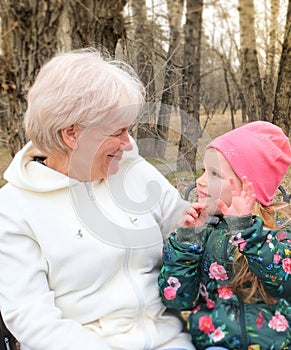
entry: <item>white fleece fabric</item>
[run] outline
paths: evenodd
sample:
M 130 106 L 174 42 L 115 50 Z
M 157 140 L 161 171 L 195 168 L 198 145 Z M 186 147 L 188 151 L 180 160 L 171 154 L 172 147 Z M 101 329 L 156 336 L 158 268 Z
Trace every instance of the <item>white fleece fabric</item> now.
M 72 179 L 33 160 L 34 150 L 29 142 L 15 157 L 3 176 L 9 182 L 0 189 L 0 308 L 6 324 L 22 345 L 22 350 L 159 350 L 170 348 L 194 349 L 188 334 L 182 333 L 182 325 L 178 317 L 166 310 L 159 297 L 157 279 L 161 264 L 163 242 L 176 227 L 177 221 L 187 203 L 181 199 L 176 189 L 152 166 L 138 155 L 136 144 L 132 151 L 126 153 L 120 163 L 120 171 L 106 181 L 82 183 Z

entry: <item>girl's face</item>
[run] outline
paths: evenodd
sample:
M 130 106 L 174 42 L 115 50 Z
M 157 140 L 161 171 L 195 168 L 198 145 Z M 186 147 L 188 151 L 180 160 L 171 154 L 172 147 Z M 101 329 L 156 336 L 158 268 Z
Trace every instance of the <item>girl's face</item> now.
M 220 199 L 228 206 L 230 206 L 232 199 L 232 190 L 230 182 L 230 178 L 234 178 L 240 189 L 241 187 L 241 182 L 227 161 L 224 157 L 220 152 L 213 148 L 210 148 L 206 150 L 204 158 L 203 167 L 204 173 L 196 181 L 197 187 L 197 191 L 199 202 L 207 204 L 207 211 L 209 215 L 221 214 L 220 210 L 217 207 L 217 200 Z

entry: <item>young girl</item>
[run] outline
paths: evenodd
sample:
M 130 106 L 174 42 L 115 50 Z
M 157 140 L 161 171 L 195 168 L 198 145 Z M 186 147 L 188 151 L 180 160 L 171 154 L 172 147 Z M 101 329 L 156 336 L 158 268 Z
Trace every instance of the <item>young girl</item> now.
M 259 121 L 250 123 L 227 133 L 217 138 L 206 147 L 204 162 L 204 173 L 197 181 L 198 203 L 194 203 L 184 218 L 183 226 L 171 235 L 164 247 L 163 264 L 159 278 L 160 291 L 163 302 L 167 307 L 182 310 L 191 310 L 188 319 L 188 327 L 197 350 L 212 348 L 218 349 L 265 350 L 291 349 L 291 248 L 290 205 L 283 202 L 270 204 L 291 162 L 290 142 L 279 127 L 267 122 Z

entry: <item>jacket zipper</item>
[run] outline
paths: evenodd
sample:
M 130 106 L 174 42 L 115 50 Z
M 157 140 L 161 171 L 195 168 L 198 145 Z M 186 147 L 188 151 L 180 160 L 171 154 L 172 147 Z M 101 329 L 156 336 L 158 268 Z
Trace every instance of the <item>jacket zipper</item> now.
M 240 315 L 239 320 L 240 318 L 241 332 L 241 349 L 245 350 L 248 349 L 248 338 L 245 321 L 245 307 L 244 303 L 240 300 L 238 299 L 240 311 Z M 224 247 L 224 261 L 230 260 L 228 258 L 227 250 L 229 242 L 230 236 L 231 235 L 227 235 L 225 236 Z
M 147 350 L 152 348 L 151 334 L 147 328 L 145 323 L 143 320 L 143 314 L 145 310 L 145 303 L 142 292 L 132 276 L 130 272 L 129 265 L 129 261 L 131 253 L 131 248 L 124 248 L 125 256 L 123 266 L 124 272 L 127 278 L 129 284 L 132 288 L 137 298 L 138 304 L 138 322 L 140 326 L 144 333 L 144 350 Z M 90 199 L 97 207 L 95 196 L 93 192 L 91 182 L 85 182 L 85 187 L 87 191 L 88 195 Z
M 241 341 L 242 347 L 240 348 L 244 349 L 248 349 L 248 339 L 246 327 L 245 320 L 245 306 L 243 302 L 239 300 L 240 314 L 240 321 L 241 329 L 242 343 Z
M 241 332 L 241 349 L 244 349 L 242 350 L 248 349 L 248 338 L 245 321 L 245 306 L 243 302 L 242 301 L 238 299 L 240 311 L 240 315 L 239 320 L 240 318 Z M 230 236 L 231 235 L 226 235 L 224 245 L 224 261 L 227 261 L 228 259 L 227 249 L 228 247 Z
M 124 271 L 129 283 L 131 286 L 137 298 L 138 302 L 138 322 L 140 326 L 140 329 L 142 329 L 144 333 L 144 340 L 145 338 L 144 346 L 144 350 L 147 350 L 152 348 L 151 340 L 151 336 L 144 321 L 143 320 L 143 315 L 145 308 L 145 302 L 139 287 L 133 278 L 130 273 L 129 266 L 129 260 L 131 252 L 131 251 L 128 247 L 125 251 L 124 267 Z

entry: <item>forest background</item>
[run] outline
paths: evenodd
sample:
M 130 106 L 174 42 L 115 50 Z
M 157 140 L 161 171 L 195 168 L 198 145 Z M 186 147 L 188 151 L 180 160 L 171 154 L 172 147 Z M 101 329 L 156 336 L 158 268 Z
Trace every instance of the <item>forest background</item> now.
M 256 120 L 266 120 L 280 126 L 290 138 L 291 131 L 291 0 L 65 0 L 0 0 L 0 176 L 18 150 L 27 142 L 22 125 L 23 116 L 27 105 L 27 92 L 41 66 L 57 52 L 91 46 L 106 48 L 112 57 L 126 61 L 134 67 L 147 89 L 146 103 L 140 117 L 132 127 L 131 132 L 138 142 L 140 153 L 148 159 L 180 189 L 184 191 L 186 185 L 194 181 L 199 172 L 204 143 L 229 130 L 245 123 Z M 291 180 L 284 183 L 289 188 Z M 0 186 L 6 182 L 1 178 Z

